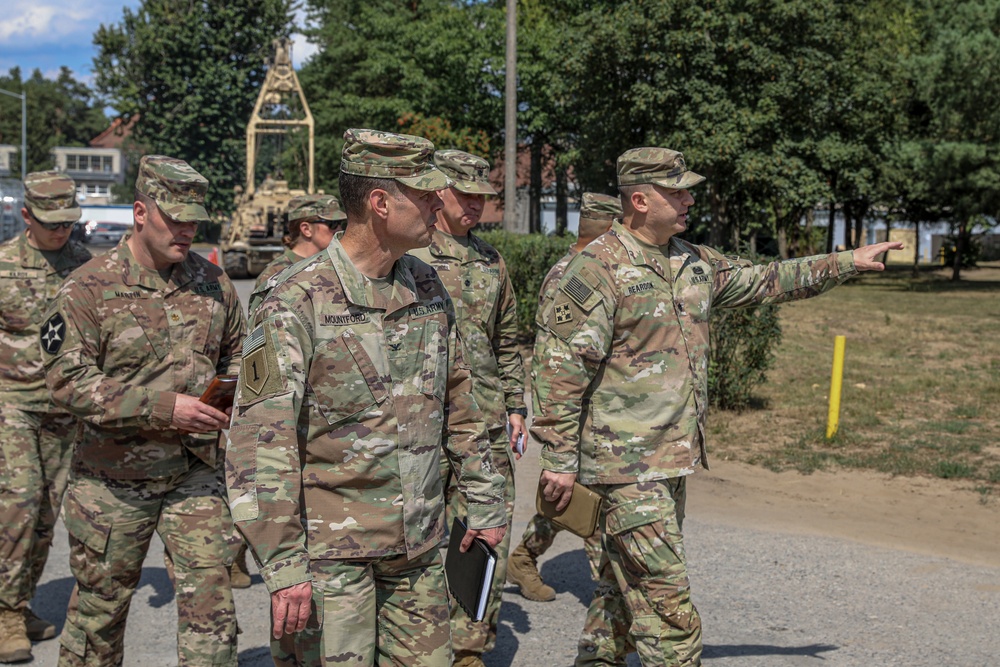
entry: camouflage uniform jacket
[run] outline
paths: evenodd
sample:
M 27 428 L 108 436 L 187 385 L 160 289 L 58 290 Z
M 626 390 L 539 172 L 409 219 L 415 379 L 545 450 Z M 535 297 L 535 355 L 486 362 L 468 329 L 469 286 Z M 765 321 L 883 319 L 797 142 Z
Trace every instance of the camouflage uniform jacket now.
M 675 477 L 692 473 L 700 463 L 706 466 L 704 428 L 707 405 L 707 378 L 710 310 L 714 307 L 730 308 L 807 298 L 829 290 L 856 272 L 851 251 L 760 265 L 725 257 L 713 249 L 672 238 L 669 247 L 669 266 L 663 266 L 617 221 L 609 232 L 590 244 L 569 266 L 541 320 L 532 367 L 535 418 L 531 432 L 543 445 L 542 468 L 558 472 L 577 472 L 583 484 L 616 484 Z
M 486 416 L 487 427 L 492 430 L 505 428 L 507 421 L 507 411 L 526 407 L 524 401 L 524 367 L 516 340 L 518 326 L 515 293 L 503 259 L 493 247 L 472 234 L 467 235 L 468 243 L 464 244 L 452 235 L 435 230 L 430 246 L 410 253 L 434 267 L 453 300 L 465 357 L 472 369 L 474 397 Z
M 22 234 L 0 245 L 0 404 L 29 411 L 46 412 L 53 410 L 45 380 L 39 336 L 46 308 L 69 273 L 89 260 L 91 256 L 87 249 L 74 241 L 69 241 L 58 251 L 53 252 L 55 263 L 51 265 L 41 251 L 29 245 L 26 235 Z
M 470 526 L 479 529 L 504 525 L 503 477 L 493 471 L 485 425 L 471 392 L 471 377 L 458 345 L 452 302 L 433 269 L 416 259 L 405 255 L 394 266 L 392 293 L 389 301 L 356 269 L 336 237 L 326 250 L 301 263 L 298 272 L 280 282 L 255 311 L 243 351 L 243 363 L 226 454 L 227 485 L 233 516 L 262 566 L 261 573 L 270 592 L 310 579 L 309 560 L 374 558 L 405 553 L 410 559 L 436 547 L 444 534 L 444 491 L 440 471 L 442 447 L 459 473 L 459 487 L 468 498 Z
M 270 278 L 278 274 L 286 268 L 298 262 L 303 258 L 294 253 L 291 249 L 285 249 L 284 252 L 276 257 L 261 271 L 256 280 L 254 287 L 254 291 L 256 291 L 265 285 Z
M 579 252 L 571 246 L 563 257 L 555 264 L 550 269 L 543 280 L 539 291 L 538 300 L 538 306 L 536 318 L 536 323 L 543 312 L 548 302 L 554 297 L 555 291 L 559 281 L 563 276 L 570 262 Z
M 199 396 L 216 374 L 238 372 L 241 340 L 246 326 L 233 284 L 220 268 L 193 253 L 174 267 L 167 283 L 158 272 L 138 265 L 124 238 L 116 248 L 84 265 L 67 279 L 49 309 L 46 324 L 65 327 L 64 342 L 50 354 L 43 343 L 47 382 L 55 401 L 84 422 L 74 452 L 73 468 L 93 476 L 123 479 L 148 479 L 172 476 L 188 469 L 187 451 L 214 467 L 218 448 L 216 434 L 184 434 L 170 427 L 176 393 Z

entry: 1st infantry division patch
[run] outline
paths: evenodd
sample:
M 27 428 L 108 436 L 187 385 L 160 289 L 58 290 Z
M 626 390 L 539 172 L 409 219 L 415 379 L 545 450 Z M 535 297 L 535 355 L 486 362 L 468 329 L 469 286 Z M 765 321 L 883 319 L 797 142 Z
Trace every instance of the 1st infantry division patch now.
M 554 311 L 556 324 L 564 324 L 573 320 L 573 316 L 571 307 L 569 303 L 561 303 L 556 305 Z

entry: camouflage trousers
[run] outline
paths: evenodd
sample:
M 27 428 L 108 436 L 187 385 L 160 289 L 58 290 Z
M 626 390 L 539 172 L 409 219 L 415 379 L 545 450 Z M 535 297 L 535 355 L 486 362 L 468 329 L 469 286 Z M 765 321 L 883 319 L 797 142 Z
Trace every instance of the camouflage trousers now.
M 457 601 L 451 600 L 451 623 L 452 643 L 456 658 L 466 655 L 479 655 L 494 649 L 503 591 L 505 585 L 511 535 L 510 527 L 513 517 L 515 495 L 513 461 L 507 436 L 503 428 L 498 431 L 491 431 L 492 457 L 495 469 L 505 477 L 505 506 L 508 529 L 503 539 L 495 548 L 497 560 L 490 597 L 483 620 L 478 622 L 473 621 Z M 450 528 L 455 517 L 465 518 L 467 514 L 466 498 L 458 489 L 456 476 L 446 463 L 443 467 L 446 472 L 446 525 Z
M 548 518 L 540 514 L 535 514 L 529 521 L 522 538 L 521 542 L 529 553 L 536 557 L 545 553 L 552 545 L 556 535 L 564 529 L 554 523 Z M 600 532 L 596 530 L 593 535 L 584 540 L 584 548 L 591 570 L 592 580 L 598 581 L 602 550 Z
M 0 415 L 0 610 L 20 610 L 26 608 L 32 599 L 47 560 L 54 533 L 54 529 L 66 487 L 76 425 L 75 419 L 64 413 L 37 413 L 4 406 Z
M 450 667 L 452 661 L 445 576 L 439 550 L 435 549 L 413 559 L 400 556 L 358 561 L 314 561 L 310 563 L 313 591 L 312 614 L 304 631 L 271 641 L 271 652 L 276 667 L 317 667 L 321 665 L 337 665 L 419 667 Z
M 701 664 L 702 638 L 700 617 L 691 600 L 682 533 L 686 493 L 685 477 L 621 485 L 593 485 L 589 487 L 604 498 L 605 507 L 600 524 L 604 547 L 598 586 L 588 611 L 576 662 L 577 667 L 624 664 L 622 657 L 628 650 L 627 641 L 633 642 L 644 667 L 696 667 Z M 607 654 L 609 628 L 614 640 L 616 656 Z
M 99 479 L 83 475 L 73 475 L 65 500 L 64 519 L 70 538 L 70 566 L 76 580 L 61 638 L 59 667 L 122 665 L 126 622 L 131 599 L 140 578 L 142 565 L 154 532 L 160 536 L 171 562 L 178 617 L 177 638 L 179 666 L 237 666 L 236 618 L 227 564 L 232 558 L 223 521 L 224 504 L 214 469 L 192 457 L 188 471 L 167 479 L 125 480 Z

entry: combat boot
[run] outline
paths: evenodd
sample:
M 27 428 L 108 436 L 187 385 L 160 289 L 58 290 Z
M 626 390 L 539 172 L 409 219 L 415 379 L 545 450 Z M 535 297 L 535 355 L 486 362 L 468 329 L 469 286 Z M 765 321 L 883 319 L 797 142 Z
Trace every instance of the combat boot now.
M 251 587 L 251 579 L 246 562 L 246 556 L 247 548 L 244 542 L 241 546 L 230 568 L 230 575 L 231 587 L 235 589 L 245 589 Z
M 463 655 L 456 655 L 453 663 L 453 667 L 485 667 L 485 665 L 478 654 L 465 654 Z
M 522 542 L 509 556 L 507 568 L 507 582 L 518 586 L 523 597 L 533 601 L 551 601 L 555 599 L 555 592 L 553 588 L 545 584 L 541 578 L 537 568 L 536 557 L 527 550 Z
M 24 613 L 24 617 L 27 637 L 32 641 L 42 641 L 51 639 L 56 636 L 56 629 L 55 625 L 39 617 L 29 608 L 25 608 Z
M 16 663 L 32 660 L 31 643 L 27 636 L 23 612 L 16 610 L 5 610 L 0 612 L 0 663 Z

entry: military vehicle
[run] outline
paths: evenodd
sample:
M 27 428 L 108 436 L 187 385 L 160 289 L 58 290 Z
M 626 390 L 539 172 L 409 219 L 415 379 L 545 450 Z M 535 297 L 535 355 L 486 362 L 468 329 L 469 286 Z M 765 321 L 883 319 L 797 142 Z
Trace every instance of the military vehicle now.
M 274 42 L 275 52 L 247 127 L 247 169 L 245 186 L 236 188 L 236 209 L 222 233 L 220 264 L 231 278 L 255 277 L 273 259 L 283 251 L 282 238 L 286 232 L 288 204 L 295 196 L 314 193 L 314 120 L 292 65 L 289 39 L 281 39 Z M 279 173 L 276 178 L 269 174 L 257 185 L 256 170 L 262 139 L 272 137 L 281 139 L 304 130 L 308 135 L 305 188 L 289 189 L 289 183 Z

